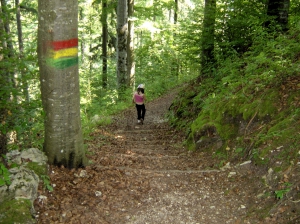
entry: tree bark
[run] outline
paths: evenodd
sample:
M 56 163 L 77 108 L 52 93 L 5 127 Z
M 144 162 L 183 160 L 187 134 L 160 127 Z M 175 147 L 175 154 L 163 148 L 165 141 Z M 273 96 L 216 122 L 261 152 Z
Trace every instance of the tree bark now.
M 86 42 L 82 36 L 80 47 L 81 53 L 81 58 L 80 56 L 81 62 L 82 63 L 84 63 L 85 59 L 85 42 Z M 79 12 L 79 20 L 83 20 L 84 18 L 84 11 L 82 7 Z
M 10 22 L 9 18 L 10 18 L 9 12 L 5 0 L 0 0 L 1 5 L 0 12 L 1 13 L 0 22 L 0 30 L 1 44 L 0 48 L 2 55 L 0 55 L 0 60 L 8 63 L 0 63 L 0 87 L 3 92 L 0 95 L 0 122 L 1 126 L 0 131 L 0 154 L 6 154 L 7 150 L 7 138 L 6 134 L 11 126 L 8 122 L 8 117 L 10 113 L 9 109 L 13 94 L 12 95 L 13 85 L 13 73 L 14 67 L 10 65 L 9 60 L 10 62 L 14 55 L 13 43 L 12 42 L 10 28 Z
M 102 16 L 101 20 L 102 24 L 102 61 L 103 65 L 102 70 L 102 87 L 105 88 L 107 87 L 107 81 L 108 83 L 107 76 L 107 52 L 108 34 L 107 15 L 107 0 L 102 0 Z
M 78 0 L 53 0 L 49 1 L 39 0 L 38 3 L 39 19 L 38 34 L 38 53 L 42 99 L 43 107 L 45 114 L 45 133 L 44 150 L 49 158 L 49 163 L 60 166 L 62 165 L 69 168 L 77 168 L 86 165 L 86 160 L 81 127 L 80 110 L 79 76 L 78 71 Z
M 4 29 L 6 33 L 7 37 L 6 38 L 6 47 L 8 51 L 8 55 L 7 53 L 8 58 L 9 58 L 13 57 L 14 53 L 13 52 L 13 45 L 11 37 L 10 26 L 9 17 L 10 17 L 9 13 L 7 9 L 6 0 L 1 0 L 1 10 L 3 14 L 4 19 L 3 23 Z
M 202 39 L 201 48 L 202 46 L 201 63 L 201 77 L 205 74 L 209 74 L 210 73 L 209 68 L 213 65 L 215 61 L 214 54 L 214 38 L 215 24 L 216 4 L 216 0 L 205 0 L 204 18 L 203 22 Z
M 175 4 L 174 17 L 174 24 L 177 24 L 178 16 L 178 7 L 179 9 L 178 4 L 178 0 L 175 0 Z
M 22 28 L 21 17 L 19 0 L 15 0 L 16 10 L 16 15 L 17 27 L 18 35 L 19 53 L 19 58 L 22 62 L 22 60 L 24 56 L 23 37 Z M 28 84 L 27 79 L 26 79 L 24 70 L 22 68 L 21 73 L 21 74 L 23 93 L 25 98 L 28 103 L 30 99 L 28 91 Z
M 1 25 L 3 28 L 3 47 L 6 51 L 8 53 L 4 54 L 4 59 L 8 60 L 9 62 L 9 59 L 13 58 L 14 54 L 14 49 L 12 40 L 11 36 L 10 25 L 10 21 L 9 19 L 10 17 L 6 3 L 6 0 L 1 0 L 1 12 L 3 15 L 2 25 Z M 11 87 L 12 89 L 13 87 L 14 79 L 13 74 L 14 68 L 10 67 L 6 67 L 4 72 L 6 77 L 6 81 L 7 81 L 6 85 Z
M 128 32 L 127 51 L 127 86 L 129 86 L 133 87 L 135 83 L 135 67 L 134 48 L 134 18 L 133 20 L 134 12 L 134 0 L 128 0 Z
M 117 77 L 118 91 L 119 99 L 122 100 L 122 96 L 124 93 L 127 87 L 127 45 L 128 27 L 127 20 L 128 16 L 127 11 L 127 0 L 118 0 L 117 13 Z

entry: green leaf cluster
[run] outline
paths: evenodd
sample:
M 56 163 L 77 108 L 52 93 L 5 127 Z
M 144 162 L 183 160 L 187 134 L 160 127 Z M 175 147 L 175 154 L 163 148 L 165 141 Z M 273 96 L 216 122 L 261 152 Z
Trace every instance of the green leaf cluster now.
M 11 184 L 9 171 L 8 170 L 4 164 L 2 163 L 0 163 L 0 187 L 5 185 L 9 185 Z

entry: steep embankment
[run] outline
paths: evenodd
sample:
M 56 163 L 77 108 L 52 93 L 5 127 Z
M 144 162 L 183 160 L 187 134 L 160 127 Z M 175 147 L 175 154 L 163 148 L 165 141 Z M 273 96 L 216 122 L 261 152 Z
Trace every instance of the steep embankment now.
M 266 73 L 259 75 L 250 74 L 246 76 L 229 75 L 221 79 L 207 79 L 200 83 L 192 83 L 186 90 L 181 92 L 172 106 L 173 113 L 171 117 L 173 125 L 187 129 L 187 148 L 199 151 L 204 151 L 219 159 L 219 168 L 230 162 L 235 164 L 245 160 L 250 161 L 257 170 L 253 175 L 262 175 L 258 180 L 262 184 L 256 196 L 260 202 L 258 206 L 249 211 L 249 215 L 259 214 L 267 220 L 277 223 L 295 223 L 300 222 L 300 196 L 299 192 L 300 184 L 300 153 L 299 149 L 300 141 L 300 75 L 293 74 L 286 76 L 272 76 Z

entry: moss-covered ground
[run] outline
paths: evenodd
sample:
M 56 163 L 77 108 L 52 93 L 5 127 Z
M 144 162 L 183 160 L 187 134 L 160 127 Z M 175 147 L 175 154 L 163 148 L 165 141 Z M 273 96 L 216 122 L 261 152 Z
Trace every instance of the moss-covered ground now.
M 0 223 L 11 224 L 19 223 L 26 224 L 36 223 L 36 221 L 33 217 L 31 213 L 33 207 L 32 206 L 32 202 L 31 204 L 30 200 L 25 199 L 21 199 L 17 200 L 16 199 L 8 201 L 7 201 L 1 204 L 0 207 Z

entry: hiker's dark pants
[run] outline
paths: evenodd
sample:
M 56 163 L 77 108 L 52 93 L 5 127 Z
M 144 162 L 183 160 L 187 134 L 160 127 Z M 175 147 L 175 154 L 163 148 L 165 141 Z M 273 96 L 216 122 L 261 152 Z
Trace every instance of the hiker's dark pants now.
M 143 119 L 144 120 L 145 115 L 146 111 L 144 103 L 143 105 L 140 105 L 136 104 L 137 114 L 137 116 L 138 120 Z

